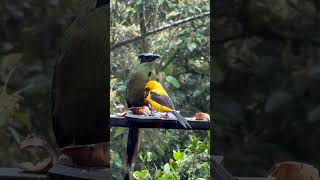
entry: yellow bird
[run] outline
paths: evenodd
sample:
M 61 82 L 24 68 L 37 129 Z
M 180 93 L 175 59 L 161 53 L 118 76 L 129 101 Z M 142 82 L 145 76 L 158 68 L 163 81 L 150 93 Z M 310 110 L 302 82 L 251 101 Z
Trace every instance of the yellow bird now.
M 156 111 L 161 112 L 169 112 L 173 114 L 181 124 L 183 126 L 187 129 L 187 125 L 190 129 L 192 128 L 185 118 L 184 118 L 176 111 L 172 101 L 165 90 L 159 82 L 152 80 L 148 82 L 145 87 L 146 89 L 146 98 L 149 103 Z

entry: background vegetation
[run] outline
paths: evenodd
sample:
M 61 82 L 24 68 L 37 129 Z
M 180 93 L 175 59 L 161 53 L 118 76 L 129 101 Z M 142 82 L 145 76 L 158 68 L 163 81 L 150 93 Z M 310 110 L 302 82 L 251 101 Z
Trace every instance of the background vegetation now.
M 51 125 L 50 106 L 50 92 L 53 63 L 57 57 L 60 45 L 59 42 L 64 32 L 76 15 L 79 1 L 33 0 L 19 1 L 13 0 L 2 0 L 0 3 L 0 145 L 0 166 L 15 166 L 17 162 L 24 160 L 31 157 L 38 158 L 36 154 L 21 153 L 18 148 L 18 143 L 27 136 L 27 134 L 33 133 L 43 137 L 50 143 L 54 143 Z
M 320 121 L 319 61 L 319 1 L 285 0 L 274 0 L 270 1 L 260 0 L 251 1 L 219 0 L 215 2 L 214 24 L 213 29 L 213 75 L 211 84 L 214 90 L 213 101 L 214 120 L 216 125 L 214 138 L 215 144 L 213 149 L 215 153 L 224 155 L 224 165 L 234 176 L 264 176 L 268 174 L 273 164 L 281 161 L 292 160 L 309 163 L 319 169 L 320 158 L 319 153 L 320 145 L 318 139 L 320 135 L 319 125 Z
M 140 62 L 136 59 L 140 53 L 147 52 L 159 53 L 161 57 L 157 71 L 160 81 L 165 87 L 172 98 L 177 108 L 185 116 L 192 116 L 197 112 L 201 111 L 209 113 L 209 101 L 210 103 L 209 88 L 210 71 L 209 64 L 209 16 L 205 16 L 152 34 L 139 40 L 131 41 L 130 40 L 144 34 L 154 31 L 167 25 L 172 25 L 179 21 L 209 12 L 209 1 L 205 0 L 197 1 L 188 0 L 182 1 L 147 1 L 139 0 L 135 1 L 113 0 L 111 7 L 111 60 L 111 97 L 110 106 L 113 113 L 125 111 L 126 105 L 125 96 L 126 84 L 130 70 L 134 68 Z M 189 132 L 174 130 L 155 130 L 145 129 L 141 131 L 142 142 L 140 148 L 140 158 L 136 164 L 136 170 L 148 169 L 151 174 L 152 168 L 147 167 L 143 159 L 145 154 L 152 154 L 152 166 L 161 169 L 172 157 L 173 150 L 185 149 L 191 141 L 188 137 L 190 135 L 195 135 L 207 144 L 209 141 L 207 132 L 200 132 L 195 131 Z M 125 151 L 127 139 L 127 129 L 121 128 L 112 128 L 111 140 L 112 158 L 112 169 L 113 177 L 121 177 L 126 173 L 125 162 Z M 205 177 L 205 175 L 195 174 L 195 177 Z M 118 47 L 119 43 L 125 45 Z M 155 177 L 155 171 L 152 176 Z

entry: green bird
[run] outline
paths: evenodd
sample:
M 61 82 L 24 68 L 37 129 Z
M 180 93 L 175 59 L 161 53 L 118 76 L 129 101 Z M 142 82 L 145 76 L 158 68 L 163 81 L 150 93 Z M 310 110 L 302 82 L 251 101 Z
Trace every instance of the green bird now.
M 82 1 L 84 4 L 78 16 L 70 26 L 66 32 L 62 44 L 61 53 L 55 64 L 52 85 L 52 109 L 53 129 L 56 139 L 57 144 L 60 149 L 67 146 L 94 144 L 104 142 L 109 142 L 110 134 L 109 129 L 110 125 L 106 123 L 106 118 L 110 116 L 108 107 L 109 101 L 108 91 L 109 87 L 108 79 L 109 75 L 109 53 L 107 52 L 108 36 L 109 12 L 108 1 L 104 0 L 98 0 L 96 1 Z
M 155 69 L 156 63 L 153 62 L 161 56 L 157 54 L 148 53 L 144 53 L 138 56 L 139 61 L 140 59 L 140 64 L 133 69 L 129 76 L 129 80 L 127 84 L 127 97 L 126 95 L 127 104 L 128 108 L 136 107 L 140 107 L 145 105 L 144 100 L 145 85 L 148 81 L 152 79 L 156 79 L 156 74 Z
M 127 105 L 129 109 L 133 107 L 141 107 L 147 105 L 145 101 L 145 84 L 150 80 L 157 80 L 155 69 L 156 65 L 155 60 L 161 57 L 160 55 L 151 53 L 143 53 L 138 56 L 138 60 L 140 60 L 140 64 L 135 67 L 131 73 L 130 71 L 129 79 L 127 85 L 127 94 L 126 98 L 127 102 Z M 124 179 L 130 179 L 130 171 L 135 160 L 136 160 L 137 154 L 139 147 L 139 128 L 130 127 L 128 135 L 127 158 L 128 172 Z

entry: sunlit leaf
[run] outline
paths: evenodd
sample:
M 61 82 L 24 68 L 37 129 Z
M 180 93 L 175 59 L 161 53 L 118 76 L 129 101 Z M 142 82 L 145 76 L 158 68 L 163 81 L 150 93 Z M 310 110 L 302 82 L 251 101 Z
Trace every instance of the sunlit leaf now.
M 177 151 L 173 150 L 173 156 L 176 161 L 181 160 L 183 160 L 185 155 L 184 152 Z
M 166 163 L 163 168 L 165 173 L 170 173 L 170 165 L 167 163 Z

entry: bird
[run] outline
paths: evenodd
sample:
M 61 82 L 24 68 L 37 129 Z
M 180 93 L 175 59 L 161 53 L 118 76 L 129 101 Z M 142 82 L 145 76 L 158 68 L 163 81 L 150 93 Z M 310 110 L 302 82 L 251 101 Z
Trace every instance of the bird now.
M 148 81 L 145 87 L 145 91 L 146 93 L 145 95 L 148 102 L 156 111 L 161 112 L 172 113 L 177 119 L 182 126 L 187 129 L 188 128 L 192 129 L 192 128 L 186 119 L 184 118 L 176 111 L 173 103 L 166 91 L 160 83 L 154 80 L 149 80 L 151 81 Z
M 127 92 L 126 97 L 127 105 L 129 109 L 133 107 L 141 107 L 147 104 L 144 101 L 144 95 L 145 85 L 148 81 L 153 79 L 154 80 L 156 79 L 155 64 L 156 66 L 155 60 L 161 57 L 159 54 L 147 53 L 143 53 L 138 56 L 138 60 L 140 60 L 140 64 L 133 68 L 129 75 L 129 79 L 127 83 Z
M 60 54 L 54 65 L 51 96 L 51 108 L 53 132 L 59 149 L 69 146 L 95 144 L 103 142 L 109 142 L 110 136 L 109 130 L 110 126 L 105 119 L 109 116 L 109 107 L 108 109 L 109 99 L 108 93 L 109 85 L 108 81 L 109 73 L 109 53 L 107 52 L 108 42 L 108 29 L 109 19 L 108 15 L 109 9 L 107 0 L 98 0 L 96 1 L 82 1 L 84 4 L 80 10 L 79 14 L 66 31 L 62 40 Z
M 148 81 L 152 79 L 156 79 L 155 66 L 155 61 L 161 57 L 159 54 L 154 54 L 149 52 L 147 53 L 143 53 L 138 56 L 138 60 L 140 61 L 140 64 L 133 68 L 129 75 L 129 79 L 127 84 L 126 98 L 128 109 L 140 107 L 146 106 L 149 104 L 145 100 L 144 93 L 145 85 Z M 124 179 L 130 179 L 130 171 L 137 157 L 137 153 L 139 148 L 139 129 L 134 127 L 130 127 L 128 134 L 128 141 L 129 143 L 127 147 L 127 161 L 128 171 Z M 138 112 L 132 109 L 132 112 L 134 113 Z

